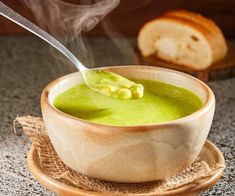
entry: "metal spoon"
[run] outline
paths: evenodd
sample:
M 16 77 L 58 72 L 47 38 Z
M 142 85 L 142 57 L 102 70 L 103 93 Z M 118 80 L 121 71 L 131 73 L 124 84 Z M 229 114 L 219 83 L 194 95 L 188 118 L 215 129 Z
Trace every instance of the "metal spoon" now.
M 139 98 L 143 96 L 143 86 L 135 83 L 119 75 L 114 73 L 101 70 L 88 69 L 63 45 L 57 40 L 46 32 L 16 12 L 1 2 L 0 3 L 0 14 L 36 35 L 57 49 L 69 59 L 77 68 L 80 72 L 86 85 L 91 88 L 91 89 L 104 94 L 115 97 L 119 97 L 124 99 Z

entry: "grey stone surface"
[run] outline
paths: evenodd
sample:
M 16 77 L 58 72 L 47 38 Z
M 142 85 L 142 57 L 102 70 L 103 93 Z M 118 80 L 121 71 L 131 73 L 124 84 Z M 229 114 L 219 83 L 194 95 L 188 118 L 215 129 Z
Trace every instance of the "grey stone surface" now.
M 28 37 L 0 37 L 0 196 L 10 196 L 21 195 L 25 196 L 29 195 L 33 196 L 40 195 L 50 196 L 54 195 L 39 184 L 30 173 L 27 167 L 26 158 L 30 145 L 29 141 L 24 134 L 18 135 L 13 134 L 12 122 L 17 115 L 33 115 L 40 116 L 40 94 L 43 88 L 48 83 L 52 80 L 71 71 L 67 66 L 58 66 L 54 59 L 50 55 L 47 45 L 39 39 Z M 219 182 L 213 187 L 201 195 L 235 195 L 235 128 L 235 78 L 222 81 L 210 82 L 209 84 L 215 93 L 217 102 L 214 121 L 208 138 L 221 149 L 226 159 L 226 168 L 223 176 Z M 132 60 L 127 58 L 128 53 L 123 52 L 119 53 L 113 48 L 108 40 L 104 39 L 92 39 L 91 41 L 94 54 L 94 61 L 97 65 L 102 66 L 106 65 L 127 63 Z M 90 57 L 90 53 L 86 55 Z

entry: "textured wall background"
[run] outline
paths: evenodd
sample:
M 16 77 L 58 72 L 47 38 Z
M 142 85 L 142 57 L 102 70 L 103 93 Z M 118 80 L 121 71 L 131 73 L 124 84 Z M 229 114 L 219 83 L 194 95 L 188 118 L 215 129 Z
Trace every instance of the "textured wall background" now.
M 173 9 L 186 9 L 200 13 L 214 20 L 222 30 L 228 38 L 235 37 L 235 1 L 233 0 L 167 0 L 121 0 L 121 2 L 117 8 L 108 16 L 119 31 L 121 31 L 124 35 L 129 36 L 136 36 L 141 26 L 146 22 L 156 17 L 162 13 L 168 10 Z M 8 34 L 19 35 L 29 33 L 7 20 L 0 16 L 0 34 Z M 16 11 L 20 13 L 30 19 L 34 21 L 34 19 L 29 9 L 19 2 L 23 0 L 1 0 Z M 93 31 L 88 34 L 92 35 L 103 35 L 104 33 L 100 25 L 99 24 Z M 63 0 L 71 3 L 78 4 L 82 1 L 80 0 Z

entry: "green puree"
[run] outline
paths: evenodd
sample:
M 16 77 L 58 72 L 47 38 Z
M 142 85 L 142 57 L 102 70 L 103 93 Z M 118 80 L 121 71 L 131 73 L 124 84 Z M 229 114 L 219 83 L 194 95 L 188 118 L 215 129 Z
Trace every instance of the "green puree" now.
M 79 118 L 98 123 L 113 125 L 137 125 L 150 124 L 164 122 L 180 118 L 190 114 L 202 107 L 202 102 L 198 96 L 191 92 L 183 88 L 179 87 L 156 81 L 142 80 L 134 80 L 134 81 L 143 85 L 144 87 L 144 96 L 139 99 L 131 99 L 127 100 L 110 97 L 92 90 L 84 84 L 77 85 L 67 90 L 55 98 L 54 105 L 56 108 L 66 113 Z

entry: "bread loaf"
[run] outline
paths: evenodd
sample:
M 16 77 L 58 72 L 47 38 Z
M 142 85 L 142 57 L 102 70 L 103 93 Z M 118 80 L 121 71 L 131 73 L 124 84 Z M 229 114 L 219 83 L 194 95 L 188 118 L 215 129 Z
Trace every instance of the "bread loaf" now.
M 208 19 L 198 14 L 193 13 L 187 11 L 179 10 L 177 11 L 171 11 L 164 14 L 158 18 L 151 21 L 145 24 L 141 29 L 138 36 L 138 46 L 143 56 L 146 57 L 151 55 L 155 55 L 159 58 L 179 65 L 183 65 L 192 68 L 196 70 L 200 70 L 204 69 L 208 67 L 219 60 L 225 57 L 227 50 L 226 42 L 222 33 L 215 23 Z

